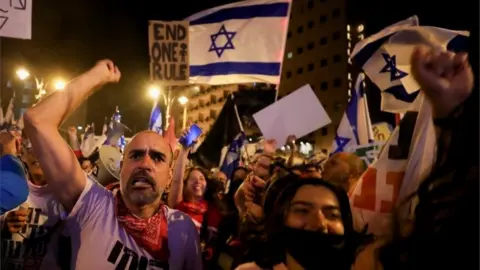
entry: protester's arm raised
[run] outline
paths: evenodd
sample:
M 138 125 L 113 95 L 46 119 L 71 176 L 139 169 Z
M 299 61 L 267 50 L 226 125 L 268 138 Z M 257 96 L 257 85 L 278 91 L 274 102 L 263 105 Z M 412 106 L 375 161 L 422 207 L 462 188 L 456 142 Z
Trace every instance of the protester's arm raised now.
M 38 158 L 49 185 L 51 186 L 56 197 L 69 212 L 72 209 L 82 192 L 86 184 L 86 177 L 70 147 L 60 134 L 58 128 L 67 117 L 91 95 L 101 86 L 110 82 L 118 82 L 120 78 L 120 73 L 117 67 L 111 61 L 105 60 L 97 63 L 96 66 L 72 81 L 67 85 L 64 91 L 56 91 L 27 111 L 24 116 L 25 127 L 24 130 L 31 142 L 35 153 Z

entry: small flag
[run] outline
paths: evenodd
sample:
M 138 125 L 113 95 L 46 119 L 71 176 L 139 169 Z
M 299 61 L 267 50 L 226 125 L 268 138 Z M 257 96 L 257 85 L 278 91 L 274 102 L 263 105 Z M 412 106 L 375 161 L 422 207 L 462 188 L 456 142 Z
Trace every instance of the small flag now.
M 221 167 L 220 170 L 227 175 L 228 179 L 232 179 L 233 173 L 235 169 L 239 167 L 239 165 L 241 157 L 241 149 L 245 141 L 245 133 L 241 131 L 234 139 L 231 143 L 226 154 Z
M 189 31 L 190 83 L 195 84 L 211 84 L 209 85 L 261 82 L 279 85 L 281 68 L 284 54 L 291 2 L 290 0 L 251 0 L 249 1 L 242 1 L 213 8 L 195 14 L 187 18 L 190 24 Z
M 4 122 L 4 123 L 8 125 L 12 124 L 14 121 L 14 102 L 15 94 L 10 100 L 7 109 L 5 113 Z
M 90 124 L 92 125 L 88 125 L 85 129 L 85 133 L 82 141 L 80 147 L 81 152 L 84 157 L 88 157 L 94 152 L 95 148 L 95 130 L 94 123 Z
M 121 123 L 121 117 L 120 112 L 117 105 L 115 112 L 112 117 L 108 126 L 107 137 L 104 143 L 104 145 L 110 145 L 115 146 L 117 145 L 120 138 L 124 133 L 126 129 L 128 129 L 126 126 Z
M 351 96 L 344 114 L 342 118 L 332 145 L 332 154 L 340 152 L 347 152 L 359 145 L 365 145 L 373 141 L 373 135 L 372 126 L 368 109 L 368 104 L 364 88 L 364 81 L 365 77 L 364 74 L 360 73 L 357 78 L 354 91 Z
M 163 133 L 162 126 L 162 115 L 161 111 L 160 104 L 157 100 L 154 104 L 150 117 L 149 125 L 149 129 L 158 133 L 161 134 Z

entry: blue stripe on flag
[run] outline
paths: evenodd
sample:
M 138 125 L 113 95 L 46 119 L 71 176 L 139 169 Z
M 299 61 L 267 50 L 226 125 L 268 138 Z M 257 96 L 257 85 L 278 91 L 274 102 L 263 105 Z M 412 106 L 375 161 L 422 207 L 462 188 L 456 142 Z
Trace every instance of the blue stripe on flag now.
M 201 76 L 213 76 L 218 75 L 241 74 L 253 74 L 273 76 L 278 76 L 280 72 L 280 63 L 273 62 L 269 63 L 253 62 L 223 62 L 219 63 L 214 63 L 202 65 L 196 65 L 190 66 L 190 77 Z
M 245 6 L 229 8 L 221 9 L 213 13 L 203 17 L 197 19 L 190 22 L 190 26 L 194 25 L 207 24 L 217 23 L 222 22 L 227 20 L 240 19 L 249 19 L 257 17 L 287 17 L 288 12 L 289 3 L 272 3 L 274 4 L 257 5 Z
M 404 102 L 413 103 L 413 102 L 418 95 L 420 91 L 417 91 L 413 93 L 409 94 L 406 91 L 403 85 L 395 85 L 383 91 L 390 94 L 391 94 L 397 99 Z

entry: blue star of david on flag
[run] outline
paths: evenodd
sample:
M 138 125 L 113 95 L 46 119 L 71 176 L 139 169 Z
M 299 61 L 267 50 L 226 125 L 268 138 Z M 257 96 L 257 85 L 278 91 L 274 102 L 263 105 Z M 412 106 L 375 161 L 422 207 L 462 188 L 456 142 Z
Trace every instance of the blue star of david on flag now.
M 226 30 L 225 25 L 222 25 L 218 32 L 214 34 L 210 35 L 211 39 L 211 45 L 209 49 L 209 52 L 215 51 L 218 57 L 220 58 L 226 49 L 227 50 L 234 50 L 235 48 L 232 42 L 232 41 L 236 34 L 236 32 L 230 32 Z M 216 41 L 219 36 L 224 36 L 227 40 L 223 46 L 221 46 L 217 45 Z
M 338 136 L 338 133 L 335 137 L 335 142 L 337 146 L 337 148 L 334 153 L 343 152 L 346 150 L 344 148 L 347 146 L 351 139 L 346 137 Z
M 390 72 L 390 81 L 393 81 L 401 79 L 409 75 L 405 72 L 398 69 L 396 65 L 396 57 L 395 55 L 391 56 L 390 55 L 386 53 L 382 53 L 382 55 L 386 63 L 386 64 L 380 71 L 380 73 L 383 73 Z

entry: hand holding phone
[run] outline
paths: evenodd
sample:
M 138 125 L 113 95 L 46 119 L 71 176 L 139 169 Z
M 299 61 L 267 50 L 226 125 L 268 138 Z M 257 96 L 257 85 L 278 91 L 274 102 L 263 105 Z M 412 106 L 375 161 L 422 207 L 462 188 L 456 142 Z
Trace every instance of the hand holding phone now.
M 182 137 L 180 137 L 179 142 L 183 147 L 188 148 L 192 146 L 201 135 L 203 132 L 201 128 L 196 124 L 192 124 L 194 125 L 191 125 L 187 132 L 186 131 Z

